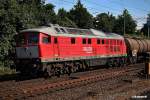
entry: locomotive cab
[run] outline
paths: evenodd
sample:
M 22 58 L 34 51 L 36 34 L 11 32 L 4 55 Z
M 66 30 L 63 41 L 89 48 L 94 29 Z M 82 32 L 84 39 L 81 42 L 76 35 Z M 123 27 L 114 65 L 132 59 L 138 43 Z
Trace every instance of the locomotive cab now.
M 39 33 L 37 32 L 27 32 L 25 33 L 21 33 L 17 35 L 16 40 L 16 52 L 17 58 L 21 59 L 30 58 L 38 58 L 39 56 L 39 46 L 38 48 L 39 44 Z

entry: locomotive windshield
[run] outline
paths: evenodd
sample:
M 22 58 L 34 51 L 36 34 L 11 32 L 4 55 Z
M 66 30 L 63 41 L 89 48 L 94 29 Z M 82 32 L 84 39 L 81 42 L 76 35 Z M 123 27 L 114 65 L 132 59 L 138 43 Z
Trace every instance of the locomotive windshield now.
M 16 41 L 18 46 L 25 45 L 29 45 L 34 44 L 32 45 L 37 44 L 38 44 L 39 40 L 39 36 L 38 38 L 39 34 L 37 33 L 21 33 L 17 36 Z
M 37 33 L 28 33 L 27 37 L 28 43 L 29 44 L 37 44 L 39 40 L 38 35 Z

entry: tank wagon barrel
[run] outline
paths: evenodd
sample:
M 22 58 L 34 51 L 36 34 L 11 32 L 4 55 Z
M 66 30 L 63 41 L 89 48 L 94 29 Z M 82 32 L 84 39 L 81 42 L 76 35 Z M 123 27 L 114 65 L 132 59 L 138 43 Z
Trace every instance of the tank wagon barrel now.
M 127 51 L 130 52 L 128 51 L 139 53 L 150 52 L 150 40 L 144 39 L 130 38 L 125 38 L 125 40 L 127 47 Z
M 129 63 L 137 63 L 135 62 L 139 61 L 142 62 L 140 61 L 145 61 L 146 59 L 146 53 L 149 52 L 150 52 L 150 40 L 146 39 L 134 38 L 125 37 L 125 41 L 127 49 L 127 51 L 128 59 Z

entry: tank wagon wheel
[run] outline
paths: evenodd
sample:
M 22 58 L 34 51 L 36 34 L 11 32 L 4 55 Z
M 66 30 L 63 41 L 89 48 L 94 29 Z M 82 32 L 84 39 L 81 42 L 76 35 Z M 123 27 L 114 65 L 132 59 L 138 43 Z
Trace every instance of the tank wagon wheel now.
M 137 57 L 133 57 L 133 64 L 136 64 L 137 62 Z
M 135 63 L 134 58 L 130 56 L 129 58 L 129 62 L 130 64 L 134 64 Z

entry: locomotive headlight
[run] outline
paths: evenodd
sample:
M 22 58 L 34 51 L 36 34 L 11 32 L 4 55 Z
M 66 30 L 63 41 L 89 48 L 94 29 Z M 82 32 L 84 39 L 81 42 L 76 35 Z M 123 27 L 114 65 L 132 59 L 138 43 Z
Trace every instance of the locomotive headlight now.
M 37 65 L 35 64 L 33 64 L 33 67 L 37 67 Z

